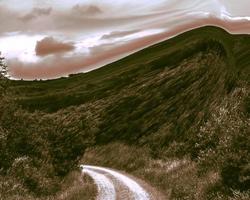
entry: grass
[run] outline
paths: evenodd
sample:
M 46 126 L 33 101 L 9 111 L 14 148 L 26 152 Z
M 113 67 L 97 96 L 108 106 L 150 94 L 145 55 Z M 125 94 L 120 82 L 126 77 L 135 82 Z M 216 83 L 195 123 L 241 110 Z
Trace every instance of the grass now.
M 138 78 L 138 73 L 143 74 L 147 68 L 152 72 L 150 69 L 159 69 L 167 67 L 171 68 L 177 65 L 181 61 L 191 56 L 197 52 L 202 51 L 206 48 L 206 44 L 209 45 L 214 44 L 218 49 L 219 44 L 228 47 L 232 46 L 234 39 L 233 37 L 224 31 L 218 28 L 210 27 L 205 27 L 189 32 L 180 35 L 174 38 L 148 48 L 123 59 L 108 65 L 103 68 L 95 70 L 90 73 L 74 75 L 70 77 L 47 81 L 16 81 L 12 82 L 13 87 L 12 88 L 13 94 L 21 105 L 32 110 L 38 109 L 50 111 L 52 112 L 71 105 L 78 105 L 88 101 L 92 101 L 95 99 L 102 98 L 109 94 L 106 92 L 114 92 L 118 89 L 126 86 L 133 77 Z
M 83 196 L 84 192 L 71 181 L 73 185 L 68 189 L 61 183 L 75 168 L 83 156 L 85 162 L 122 169 L 147 180 L 172 199 L 225 199 L 248 195 L 248 164 L 249 157 L 247 127 L 249 120 L 249 77 L 250 53 L 249 49 L 250 39 L 249 35 L 231 35 L 222 29 L 210 26 L 189 31 L 171 39 L 152 46 L 120 60 L 88 73 L 73 75 L 68 78 L 44 81 L 9 81 L 7 93 L 0 100 L 0 153 L 0 173 L 2 180 L 1 191 L 10 191 L 7 196 L 22 195 L 25 199 L 34 198 L 41 199 L 65 192 L 64 196 L 71 199 L 70 195 Z M 173 163 L 182 163 L 174 170 L 165 170 Z M 11 190 L 16 187 L 20 189 Z
M 64 180 L 62 184 L 62 192 L 61 192 L 51 199 L 62 200 L 95 200 L 96 195 L 97 193 L 97 189 L 92 179 L 89 177 L 85 175 L 81 175 L 78 171 L 73 171 L 75 172 L 71 172 Z
M 97 193 L 97 189 L 91 178 L 85 175 L 82 175 L 78 169 L 69 173 L 60 183 L 61 189 L 53 195 L 41 196 L 37 196 L 33 192 L 33 194 L 28 191 L 23 187 L 21 183 L 16 180 L 13 180 L 13 177 L 1 177 L 0 186 L 1 195 L 0 198 L 2 200 L 17 200 L 15 199 L 24 200 L 34 200 L 32 199 L 39 200 L 95 200 L 96 195 Z M 47 183 L 49 187 L 52 184 Z
M 114 168 L 128 172 L 146 181 L 165 195 L 166 199 L 205 199 L 205 193 L 208 186 L 217 181 L 218 177 L 216 174 L 210 174 L 202 176 L 198 176 L 197 173 L 198 168 L 195 162 L 188 159 L 181 159 L 161 158 L 155 159 L 148 151 L 148 149 L 142 147 L 140 148 L 134 146 L 130 146 L 120 143 L 114 143 L 108 145 L 95 147 L 90 149 L 86 152 L 82 162 L 95 165 L 99 165 Z

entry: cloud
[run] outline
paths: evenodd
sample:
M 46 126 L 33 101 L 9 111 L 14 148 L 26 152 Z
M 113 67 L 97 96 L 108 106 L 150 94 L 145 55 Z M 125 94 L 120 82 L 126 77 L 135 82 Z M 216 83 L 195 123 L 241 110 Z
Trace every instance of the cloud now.
M 127 15 L 118 15 L 117 12 L 111 12 L 109 7 L 102 6 L 100 10 L 98 3 L 97 5 L 87 6 L 89 5 L 78 5 L 64 9 L 48 8 L 35 8 L 33 9 L 25 15 L 22 13 L 25 11 L 20 11 L 11 9 L 0 5 L 0 19 L 1 23 L 0 36 L 10 32 L 18 32 L 21 34 L 43 34 L 48 35 L 52 34 L 56 36 L 58 35 L 73 36 L 81 33 L 86 35 L 88 34 L 104 32 L 118 30 L 128 30 L 127 26 L 130 25 L 129 29 L 134 29 L 141 28 L 137 26 L 142 22 L 147 23 L 148 20 L 152 20 L 152 15 L 147 13 L 140 14 L 136 15 L 131 14 Z
M 112 39 L 124 37 L 128 35 L 130 35 L 138 32 L 141 30 L 133 30 L 129 31 L 114 31 L 108 34 L 103 35 L 101 38 L 102 39 Z
M 58 41 L 52 37 L 46 37 L 40 41 L 37 41 L 36 48 L 35 47 L 36 55 L 39 56 L 44 56 L 52 54 L 64 53 L 70 51 L 74 50 L 75 47 L 74 46 L 72 43 L 66 43 Z
M 72 11 L 79 14 L 88 15 L 94 15 L 101 14 L 102 12 L 102 11 L 99 7 L 95 5 L 90 5 L 88 6 L 84 5 L 80 5 L 79 4 L 75 5 L 72 9 Z
M 33 20 L 39 17 L 43 16 L 47 16 L 51 14 L 52 10 L 52 8 L 33 8 L 33 10 L 29 13 L 19 18 L 21 19 L 21 20 L 25 22 L 28 21 Z
M 64 57 L 60 55 L 54 56 L 56 55 L 49 57 L 47 57 L 38 62 L 34 63 L 28 63 L 20 61 L 21 60 L 13 59 L 8 61 L 8 65 L 10 69 L 10 72 L 9 72 L 12 77 L 21 78 L 29 80 L 32 79 L 49 79 L 68 75 L 69 74 L 79 71 L 79 70 L 84 62 L 84 56 L 82 55 L 77 55 L 70 57 Z
M 49 32 L 53 32 L 53 34 L 75 35 L 77 32 L 80 33 L 84 32 L 86 34 L 100 32 L 104 32 L 122 29 L 124 29 L 124 26 L 131 25 L 130 29 L 136 27 L 143 21 L 151 20 L 153 15 L 145 13 L 138 15 L 117 15 L 117 12 L 110 12 L 109 8 L 104 7 L 101 11 L 98 5 L 78 5 L 66 9 L 46 8 L 35 8 L 25 15 L 24 16 L 23 11 L 12 10 L 9 8 L 0 5 L 0 17 L 1 25 L 0 34 L 4 34 L 10 32 L 19 32 L 23 34 L 38 34 L 42 33 L 46 34 Z

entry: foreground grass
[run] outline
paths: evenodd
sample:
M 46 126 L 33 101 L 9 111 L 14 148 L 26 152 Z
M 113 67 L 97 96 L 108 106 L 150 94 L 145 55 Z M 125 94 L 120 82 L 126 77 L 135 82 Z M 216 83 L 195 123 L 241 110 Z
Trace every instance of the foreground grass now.
M 30 194 L 28 190 L 23 187 L 21 183 L 18 183 L 18 180 L 14 180 L 10 177 L 8 180 L 7 177 L 1 177 L 0 182 L 0 200 L 56 200 L 95 200 L 95 198 L 97 194 L 97 189 L 92 179 L 89 177 L 81 173 L 80 170 L 75 170 L 77 171 L 73 171 L 69 174 L 61 181 L 60 186 L 60 191 L 53 195 L 50 195 L 46 197 L 40 197 L 34 194 Z M 49 182 L 47 187 L 51 186 Z
M 87 164 L 109 167 L 127 172 L 148 182 L 152 186 L 166 196 L 166 199 L 175 200 L 199 200 L 203 199 L 224 200 L 247 200 L 250 196 L 250 192 L 240 192 L 236 190 L 232 190 L 232 194 L 229 195 L 223 191 L 223 186 L 221 183 L 221 178 L 218 172 L 212 170 L 204 174 L 199 173 L 200 168 L 197 163 L 187 158 L 180 159 L 168 158 L 153 158 L 148 149 L 143 147 L 139 148 L 134 146 L 127 145 L 120 143 L 111 143 L 113 144 L 95 147 L 88 149 L 82 161 Z
M 95 199 L 97 192 L 96 187 L 92 179 L 89 177 L 85 175 L 83 175 L 78 171 L 74 171 L 69 174 L 63 182 L 62 192 L 57 195 L 51 199 L 62 200 L 95 200 Z
M 195 163 L 189 160 L 184 159 L 180 160 L 168 159 L 153 159 L 147 149 L 130 146 L 120 143 L 113 143 L 113 144 L 92 148 L 87 151 L 83 159 L 84 163 L 109 167 L 125 171 L 134 175 L 146 181 L 165 195 L 167 199 L 204 199 L 204 193 L 208 184 L 205 178 L 197 176 L 197 167 Z M 196 190 L 200 187 L 199 191 Z

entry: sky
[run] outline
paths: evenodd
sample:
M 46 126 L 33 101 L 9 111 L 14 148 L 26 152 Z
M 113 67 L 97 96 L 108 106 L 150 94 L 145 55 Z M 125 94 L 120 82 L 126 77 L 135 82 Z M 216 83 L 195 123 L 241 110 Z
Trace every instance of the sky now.
M 74 73 L 85 72 L 92 70 L 137 51 L 158 42 L 169 38 L 191 29 L 207 25 L 214 25 L 219 26 L 234 34 L 241 33 L 250 34 L 250 0 L 244 0 L 139 0 L 135 1 L 127 0 L 19 0 L 0 0 L 0 50 L 6 59 L 9 70 L 9 75 L 15 79 L 24 79 L 28 80 L 39 79 L 51 79 L 69 75 Z

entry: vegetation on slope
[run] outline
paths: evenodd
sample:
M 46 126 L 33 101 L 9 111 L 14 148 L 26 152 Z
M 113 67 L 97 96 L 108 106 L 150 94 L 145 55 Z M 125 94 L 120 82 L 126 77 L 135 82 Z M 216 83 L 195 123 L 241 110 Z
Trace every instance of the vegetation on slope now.
M 245 35 L 231 35 L 221 29 L 213 27 L 205 27 L 187 32 L 167 41 L 152 46 L 128 57 L 86 74 L 73 75 L 68 78 L 45 81 L 11 81 L 9 85 L 8 94 L 1 99 L 0 128 L 1 178 L 0 190 L 7 196 L 26 194 L 40 198 L 57 194 L 61 190 L 60 186 L 63 179 L 76 166 L 86 150 L 84 161 L 91 163 L 113 167 L 130 172 L 147 179 L 173 199 L 224 199 L 238 191 L 246 197 L 249 190 L 249 104 L 249 93 L 250 37 Z M 176 174 L 165 171 L 166 165 L 158 165 L 153 163 L 167 163 L 172 160 L 179 160 L 183 165 Z M 189 177 L 191 181 L 183 180 L 183 176 Z M 171 186 L 171 182 L 177 183 Z

